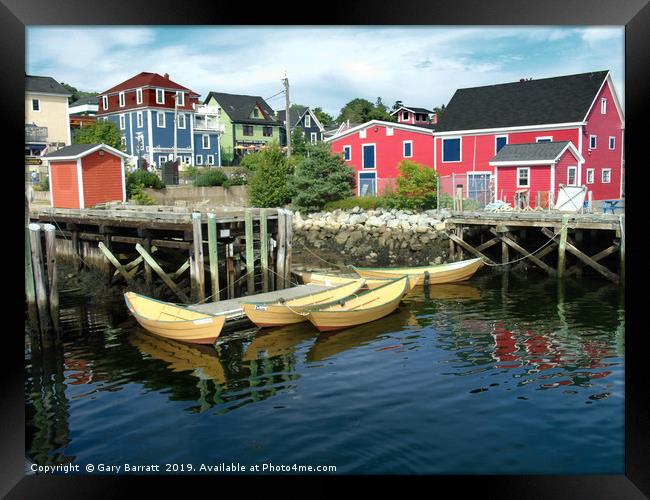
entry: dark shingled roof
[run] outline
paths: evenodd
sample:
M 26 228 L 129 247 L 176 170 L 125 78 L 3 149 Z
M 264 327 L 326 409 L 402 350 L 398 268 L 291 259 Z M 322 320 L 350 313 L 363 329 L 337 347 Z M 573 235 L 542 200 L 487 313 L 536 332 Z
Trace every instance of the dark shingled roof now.
M 292 106 L 290 109 L 291 124 L 289 126 L 294 127 L 302 116 L 307 110 L 308 108 L 304 106 Z M 279 110 L 277 113 L 277 120 L 283 123 L 285 120 L 286 110 Z
M 70 107 L 76 106 L 89 105 L 98 105 L 99 101 L 99 96 L 89 96 L 87 97 L 83 97 L 79 99 L 71 104 L 70 103 Z
M 583 121 L 603 82 L 609 71 L 594 72 L 535 80 L 461 89 L 456 91 L 438 122 L 437 131 L 441 132 L 561 123 Z
M 490 161 L 495 162 L 535 161 L 546 162 L 553 162 L 568 144 L 570 144 L 570 141 L 559 141 L 557 142 L 543 142 L 535 143 L 509 144 L 502 147 L 499 151 Z
M 74 144 L 69 146 L 68 146 L 47 154 L 44 158 L 52 158 L 61 157 L 76 156 L 98 146 L 98 144 Z
M 38 93 L 60 94 L 61 95 L 69 96 L 72 94 L 68 90 L 51 77 L 43 76 L 39 76 L 25 75 L 25 87 L 26 91 Z
M 434 112 L 433 111 L 425 109 L 426 108 L 413 107 L 402 105 L 401 107 L 396 110 L 391 113 L 391 114 L 395 114 L 396 113 L 401 109 L 403 108 L 411 111 L 415 113 L 431 114 Z
M 216 92 L 209 92 L 203 103 L 206 104 L 213 98 L 217 101 L 223 110 L 230 117 L 231 121 L 238 123 L 274 125 L 282 125 L 281 121 L 276 121 L 274 117 L 274 112 L 262 97 L 258 96 L 231 94 Z M 253 108 L 257 103 L 270 118 L 250 118 Z

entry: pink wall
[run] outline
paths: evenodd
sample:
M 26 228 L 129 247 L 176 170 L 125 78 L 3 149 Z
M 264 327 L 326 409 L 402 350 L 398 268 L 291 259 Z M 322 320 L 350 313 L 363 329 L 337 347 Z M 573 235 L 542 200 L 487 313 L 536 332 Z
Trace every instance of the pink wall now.
M 505 167 L 498 167 L 497 187 L 498 193 L 498 199 L 505 199 L 506 202 L 513 204 L 516 190 L 524 188 L 517 187 L 517 166 L 509 166 Z M 531 207 L 535 207 L 536 196 L 538 191 L 548 192 L 550 189 L 550 183 L 551 173 L 549 165 L 542 166 L 530 166 L 529 177 L 530 175 L 530 193 L 529 198 Z

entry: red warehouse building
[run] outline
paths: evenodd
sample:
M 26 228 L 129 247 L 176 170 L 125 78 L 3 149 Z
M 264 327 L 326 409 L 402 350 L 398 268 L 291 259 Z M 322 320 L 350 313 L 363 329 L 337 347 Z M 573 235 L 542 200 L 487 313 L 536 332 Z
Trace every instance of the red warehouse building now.
M 480 199 L 487 189 L 490 199 L 502 199 L 512 204 L 516 190 L 529 187 L 529 200 L 535 200 L 537 192 L 552 193 L 556 201 L 560 184 L 586 187 L 595 200 L 623 197 L 623 146 L 624 116 L 613 85 L 609 71 L 587 73 L 457 90 L 439 121 L 434 132 L 435 148 L 435 167 L 442 178 L 443 191 L 453 194 L 452 173 L 455 185 L 462 184 L 468 198 Z M 506 161 L 498 155 L 506 145 L 537 144 L 546 142 L 557 144 L 546 149 L 527 148 L 510 150 L 513 155 L 507 161 L 531 162 L 544 161 L 536 165 L 527 163 L 500 165 L 500 161 Z M 554 158 L 555 167 L 549 170 L 549 156 L 558 148 L 563 149 L 562 158 Z M 561 143 L 571 142 L 572 148 L 564 149 Z M 518 182 L 514 177 L 518 171 L 522 175 Z
M 86 208 L 110 201 L 126 201 L 124 161 L 129 156 L 105 144 L 76 144 L 58 150 L 45 156 L 48 161 L 51 206 L 57 208 Z
M 324 140 L 332 145 L 332 152 L 341 154 L 345 160 L 357 173 L 357 196 L 381 194 L 388 187 L 392 187 L 396 178 L 399 174 L 398 165 L 402 160 L 408 160 L 433 167 L 434 143 L 432 139 L 433 130 L 427 127 L 373 120 L 344 131 L 338 135 Z

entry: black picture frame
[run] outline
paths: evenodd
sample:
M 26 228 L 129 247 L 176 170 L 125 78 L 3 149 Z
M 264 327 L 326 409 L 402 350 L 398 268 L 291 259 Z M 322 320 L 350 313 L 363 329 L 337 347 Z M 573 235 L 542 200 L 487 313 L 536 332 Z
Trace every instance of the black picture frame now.
M 6 269 L 13 269 L 14 280 L 6 280 L 9 270 L 5 271 L 6 310 L 11 317 L 11 304 L 15 299 L 17 309 L 24 309 L 22 294 L 23 272 L 10 262 L 20 262 L 22 248 L 8 239 L 22 238 L 22 229 L 13 214 L 21 202 L 20 181 L 23 177 L 21 148 L 15 147 L 24 137 L 22 118 L 24 97 L 25 50 L 25 27 L 29 25 L 131 25 L 184 24 L 269 25 L 306 24 L 349 25 L 625 25 L 625 93 L 626 227 L 628 232 L 643 231 L 642 218 L 645 212 L 638 200 L 644 198 L 642 169 L 649 168 L 639 155 L 647 141 L 643 136 L 649 114 L 648 97 L 650 38 L 650 6 L 646 0 L 611 1 L 603 0 L 547 0 L 540 2 L 509 0 L 476 0 L 388 2 L 384 5 L 368 1 L 342 4 L 320 3 L 311 9 L 266 4 L 258 6 L 200 0 L 179 3 L 171 0 L 68 0 L 64 3 L 47 0 L 3 0 L 0 19 L 4 76 L 0 81 L 8 129 L 4 186 L 5 208 Z M 650 495 L 648 402 L 650 393 L 645 382 L 645 332 L 641 302 L 645 298 L 640 271 L 642 244 L 628 244 L 626 281 L 625 452 L 625 475 L 610 476 L 369 476 L 361 479 L 384 491 L 388 481 L 398 481 L 399 492 L 438 495 L 457 497 L 472 495 L 503 499 L 545 498 L 598 499 L 643 498 Z M 69 476 L 24 476 L 24 368 L 23 337 L 18 332 L 24 328 L 24 319 L 16 313 L 5 330 L 2 389 L 2 447 L 0 463 L 0 494 L 9 498 L 116 498 L 133 494 L 135 485 L 143 477 Z M 225 485 L 253 493 L 250 487 L 259 481 L 259 477 L 170 477 L 145 477 L 147 490 L 156 485 L 170 493 L 177 489 L 189 495 L 196 492 L 196 482 L 210 482 L 216 496 Z M 325 493 L 325 489 L 315 488 L 315 480 L 337 492 L 349 485 L 350 477 L 275 477 L 262 478 L 271 483 L 279 479 L 302 483 L 296 494 Z

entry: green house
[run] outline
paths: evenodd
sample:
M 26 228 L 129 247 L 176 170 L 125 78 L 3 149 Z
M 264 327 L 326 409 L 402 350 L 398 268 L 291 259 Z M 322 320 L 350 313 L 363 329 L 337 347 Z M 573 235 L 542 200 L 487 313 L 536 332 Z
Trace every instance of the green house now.
M 220 108 L 220 121 L 225 129 L 220 141 L 221 145 L 221 156 L 223 165 L 238 165 L 244 155 L 250 153 L 255 152 L 273 142 L 280 143 L 280 132 L 281 122 L 276 120 L 274 112 L 261 96 L 244 95 L 215 92 L 209 92 L 204 102 L 207 106 Z

